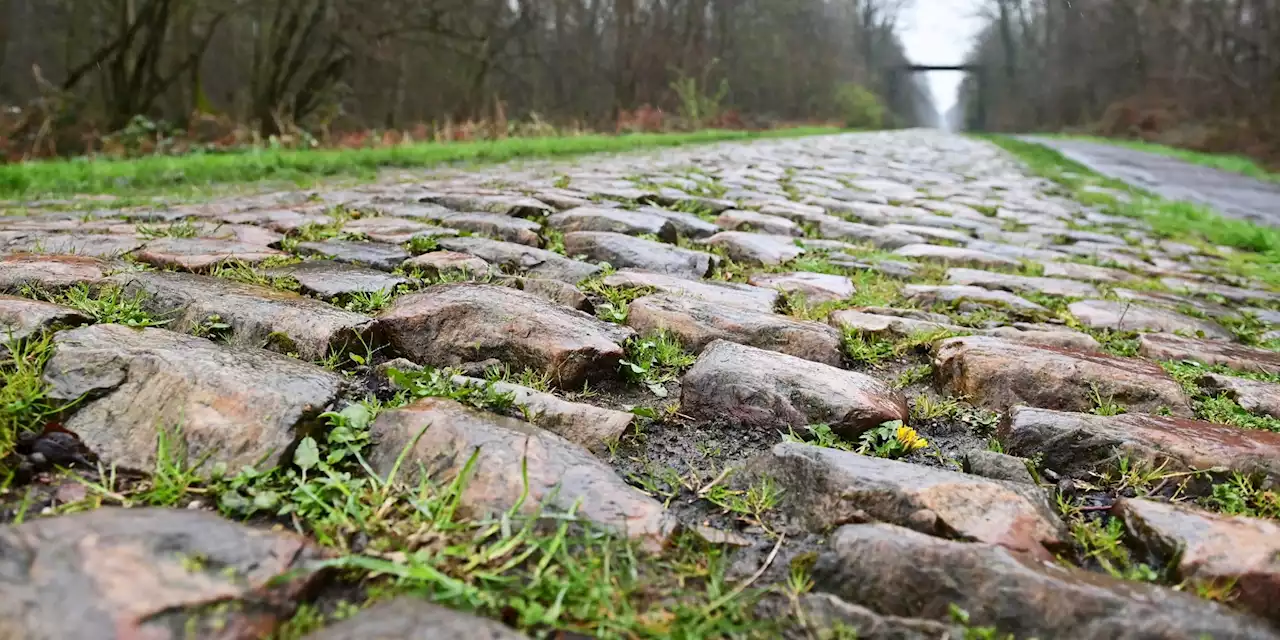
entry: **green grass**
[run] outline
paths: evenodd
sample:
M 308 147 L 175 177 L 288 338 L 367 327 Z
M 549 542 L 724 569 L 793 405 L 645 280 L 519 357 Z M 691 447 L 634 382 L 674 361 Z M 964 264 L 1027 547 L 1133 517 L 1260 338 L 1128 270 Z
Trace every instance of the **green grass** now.
M 50 292 L 24 287 L 23 296 L 44 300 L 72 308 L 91 318 L 98 323 L 116 324 L 138 328 L 168 325 L 169 320 L 154 316 L 145 307 L 145 296 L 141 291 L 130 297 L 119 286 L 109 285 L 94 288 L 83 283 L 62 291 Z
M 702 143 L 838 133 L 836 128 L 796 128 L 761 132 L 722 131 L 614 136 L 597 135 L 549 138 L 516 138 L 503 140 L 440 144 L 426 143 L 392 147 L 344 150 L 262 150 L 217 154 L 195 154 L 184 156 L 151 156 L 127 160 L 83 158 L 0 165 L 0 198 L 31 198 L 103 193 L 134 195 L 174 189 L 199 189 L 218 185 L 267 181 L 285 181 L 304 185 L 328 176 L 372 177 L 378 169 L 428 167 L 454 163 L 495 163 L 524 158 L 539 158 L 681 146 Z
M 1241 372 L 1220 365 L 1208 366 L 1191 361 L 1166 361 L 1160 363 L 1167 373 L 1178 382 L 1192 399 L 1196 416 L 1205 421 L 1248 429 L 1280 432 L 1280 419 L 1264 415 L 1255 415 L 1250 413 L 1225 394 L 1213 394 L 1200 386 L 1199 381 L 1205 373 L 1213 373 L 1274 383 L 1280 383 L 1280 376 L 1273 374 Z
M 662 331 L 653 335 L 631 338 L 625 345 L 625 359 L 621 361 L 621 371 L 624 377 L 630 381 L 644 385 L 659 398 L 668 396 L 664 384 L 674 381 L 696 362 L 696 356 L 685 350 L 679 340 L 668 332 Z
M 1272 172 L 1257 164 L 1253 159 L 1238 155 L 1205 153 L 1137 140 L 1060 134 L 1051 134 L 1044 136 L 1066 140 L 1073 140 L 1113 145 L 1174 158 L 1190 163 L 1236 173 L 1263 180 L 1280 181 L 1280 173 Z
M 1261 281 L 1274 288 L 1280 288 L 1280 229 L 1225 217 L 1204 206 L 1185 202 L 1168 201 L 1130 187 L 1123 182 L 1103 177 L 1047 147 L 1006 136 L 991 135 L 983 137 L 1012 153 L 1026 163 L 1032 171 L 1063 186 L 1080 202 L 1099 206 L 1108 213 L 1144 219 L 1155 234 L 1161 237 L 1198 246 L 1226 246 L 1239 251 L 1225 256 L 1225 266 L 1236 274 Z M 1088 191 L 1089 186 L 1100 186 L 1131 194 L 1130 202 L 1123 202 L 1112 196 Z
M 48 397 L 48 385 L 42 378 L 44 365 L 52 354 L 52 335 L 47 335 L 20 341 L 4 336 L 5 340 L 0 346 L 0 489 L 6 486 L 10 470 L 5 469 L 6 459 L 12 452 L 20 433 L 41 430 L 48 419 L 60 410 Z
M 233 475 L 217 464 L 202 475 L 200 466 L 187 460 L 180 429 L 157 443 L 157 470 L 145 481 L 125 486 L 109 475 L 100 481 L 84 480 L 89 496 L 78 502 L 57 506 L 57 514 L 116 504 L 130 506 L 179 504 L 184 496 L 210 500 L 227 517 L 280 519 L 291 523 L 333 553 L 323 567 L 338 569 L 339 578 L 374 599 L 410 593 L 455 609 L 501 619 L 536 638 L 558 631 L 604 638 L 780 637 L 788 619 L 756 619 L 751 615 L 757 602 L 770 588 L 753 587 L 754 577 L 732 576 L 730 552 L 723 546 L 708 544 L 692 533 L 678 534 L 659 556 L 646 552 L 639 544 L 581 522 L 574 511 L 525 513 L 522 501 L 494 518 L 478 517 L 463 508 L 462 498 L 474 473 L 478 455 L 473 455 L 453 481 L 408 484 L 401 479 L 407 449 L 387 477 L 371 474 L 365 454 L 371 442 L 369 427 L 383 405 L 369 400 L 321 416 L 329 423 L 323 439 L 302 438 L 289 465 L 267 471 L 248 467 Z M 739 490 L 709 486 L 704 500 L 740 517 L 757 521 L 778 505 L 783 493 L 775 482 L 765 480 Z M 414 386 L 412 396 L 443 395 L 489 409 L 505 402 L 486 391 L 465 392 L 453 386 L 439 372 L 423 372 L 402 380 Z M 330 614 L 306 607 L 276 637 L 299 637 L 301 632 L 354 613 L 350 602 Z M 358 550 L 350 544 L 356 538 L 367 541 Z

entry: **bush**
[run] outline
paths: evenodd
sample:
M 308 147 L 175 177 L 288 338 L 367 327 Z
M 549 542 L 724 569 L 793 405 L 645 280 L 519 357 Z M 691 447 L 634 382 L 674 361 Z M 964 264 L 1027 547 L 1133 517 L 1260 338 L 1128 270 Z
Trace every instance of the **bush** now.
M 836 89 L 835 100 L 847 128 L 862 129 L 877 129 L 884 128 L 886 121 L 886 108 L 879 96 L 861 85 L 851 83 L 842 85 Z

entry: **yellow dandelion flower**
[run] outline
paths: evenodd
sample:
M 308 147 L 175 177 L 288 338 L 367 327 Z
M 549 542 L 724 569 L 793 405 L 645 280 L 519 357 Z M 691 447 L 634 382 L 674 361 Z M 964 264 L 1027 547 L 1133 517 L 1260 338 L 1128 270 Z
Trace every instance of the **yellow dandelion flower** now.
M 895 436 L 897 440 L 901 443 L 905 450 L 909 452 L 928 447 L 928 441 L 924 438 L 920 437 L 917 431 L 907 426 L 902 426 L 897 429 Z

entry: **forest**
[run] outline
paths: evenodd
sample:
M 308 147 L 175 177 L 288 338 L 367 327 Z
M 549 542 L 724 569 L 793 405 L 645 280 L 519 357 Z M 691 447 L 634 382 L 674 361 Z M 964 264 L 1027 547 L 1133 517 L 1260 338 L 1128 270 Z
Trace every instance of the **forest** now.
M 196 140 L 323 140 L 349 132 L 394 131 L 420 138 L 449 139 L 586 130 L 605 132 L 769 127 L 781 122 L 834 122 L 866 128 L 930 124 L 936 116 L 919 79 L 891 88 L 895 69 L 907 62 L 896 26 L 905 0 L 0 0 L 0 57 L 0 105 L 6 105 L 0 132 L 8 158 L 85 153 L 118 139 L 172 129 Z
M 1075 129 L 1108 136 L 1135 137 L 1197 150 L 1242 152 L 1275 163 L 1280 160 L 1280 3 L 1275 0 L 985 0 L 986 24 L 967 61 L 985 66 L 985 83 L 971 77 L 964 86 L 961 109 L 974 110 L 981 84 L 985 84 L 987 110 L 984 128 L 1009 131 L 1051 131 Z M 959 123 L 965 116 L 959 111 L 948 116 Z

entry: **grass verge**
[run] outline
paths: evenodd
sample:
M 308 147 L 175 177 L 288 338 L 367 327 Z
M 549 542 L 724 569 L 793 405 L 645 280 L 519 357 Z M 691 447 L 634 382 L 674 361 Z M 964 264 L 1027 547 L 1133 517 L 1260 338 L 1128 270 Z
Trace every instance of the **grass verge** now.
M 1173 158 L 1194 164 L 1240 174 L 1257 179 L 1280 182 L 1280 173 L 1272 172 L 1258 164 L 1252 159 L 1245 156 L 1230 154 L 1216 154 L 1200 152 L 1139 140 L 1063 134 L 1048 134 L 1044 137 L 1113 145 Z
M 496 163 L 522 158 L 556 157 L 599 152 L 614 152 L 715 142 L 837 133 L 839 129 L 815 127 L 752 132 L 711 130 L 687 133 L 531 138 L 441 144 L 427 143 L 381 148 L 337 150 L 259 150 L 250 152 L 175 156 L 152 156 L 126 160 L 76 159 L 33 162 L 0 166 L 0 198 L 32 198 L 90 194 L 138 195 L 162 190 L 207 187 L 214 185 L 266 181 L 286 181 L 304 185 L 327 176 L 371 177 L 377 169 L 429 167 L 453 163 Z
M 1084 203 L 1100 207 L 1107 213 L 1143 219 L 1148 222 L 1153 233 L 1163 238 L 1204 247 L 1212 251 L 1217 247 L 1227 247 L 1231 250 L 1223 255 L 1227 267 L 1237 275 L 1262 281 L 1274 288 L 1280 288 L 1280 229 L 1225 217 L 1206 207 L 1186 202 L 1164 200 L 1116 180 L 1104 177 L 1045 146 L 1001 135 L 981 136 L 1012 153 L 1027 164 L 1032 171 L 1059 184 L 1069 191 L 1071 196 Z M 1096 189 L 1102 187 L 1129 196 L 1122 198 Z

